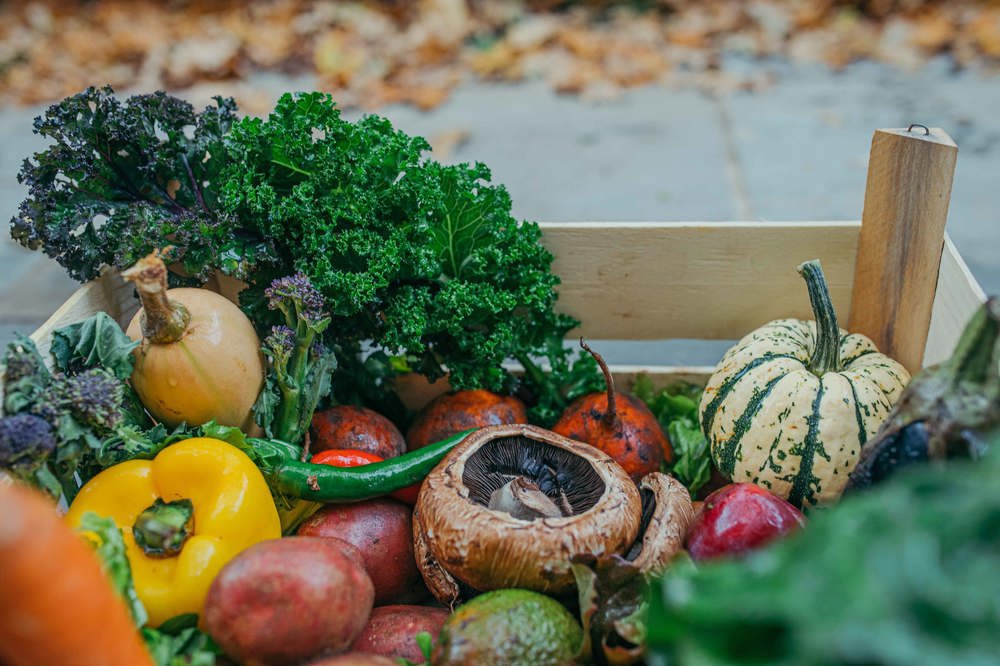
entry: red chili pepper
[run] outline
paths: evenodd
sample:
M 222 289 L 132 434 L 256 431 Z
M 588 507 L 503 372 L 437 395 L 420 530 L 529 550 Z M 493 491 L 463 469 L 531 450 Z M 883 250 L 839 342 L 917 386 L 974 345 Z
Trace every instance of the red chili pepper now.
M 353 449 L 327 449 L 316 454 L 310 459 L 313 464 L 324 464 L 336 467 L 355 467 L 383 461 L 383 457 L 365 451 Z M 420 482 L 390 493 L 390 496 L 410 505 L 415 505 L 420 488 Z

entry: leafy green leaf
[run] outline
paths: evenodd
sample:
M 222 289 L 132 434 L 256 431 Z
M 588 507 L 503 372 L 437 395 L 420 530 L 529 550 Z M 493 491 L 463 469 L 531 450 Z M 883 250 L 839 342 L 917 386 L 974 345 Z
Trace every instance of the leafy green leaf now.
M 104 312 L 99 312 L 84 320 L 58 329 L 53 332 L 51 351 L 58 369 L 64 372 L 78 372 L 84 369 L 99 367 L 108 370 L 121 380 L 127 379 L 133 374 L 134 358 L 131 352 L 140 343 L 130 339 L 114 319 Z
M 670 422 L 667 428 L 668 439 L 673 447 L 675 461 L 671 468 L 671 473 L 686 486 L 693 495 L 710 480 L 712 472 L 712 462 L 708 442 L 699 425 L 692 425 L 689 419 L 678 419 Z
M 127 557 L 124 543 L 120 529 L 111 518 L 99 516 L 92 512 L 87 512 L 81 517 L 79 530 L 93 534 L 98 541 L 96 552 L 116 591 L 128 605 L 136 625 L 141 626 L 148 620 L 148 615 L 135 591 L 130 564 Z
M 710 448 L 701 428 L 698 412 L 702 388 L 691 384 L 680 383 L 658 391 L 653 388 L 652 382 L 648 375 L 642 374 L 637 377 L 633 390 L 634 395 L 644 401 L 659 421 L 673 448 L 674 462 L 667 470 L 684 484 L 693 495 L 711 479 L 712 465 Z
M 34 343 L 28 336 L 16 335 L 13 341 L 8 343 L 3 360 L 3 412 L 8 415 L 16 414 L 28 410 L 46 392 L 52 377 Z
M 1000 633 L 1000 610 L 995 572 L 1000 570 L 1000 493 L 995 482 L 1000 472 L 1000 431 L 994 434 L 994 450 L 980 461 L 914 466 L 871 491 L 844 498 L 838 505 L 812 514 L 809 527 L 744 558 L 694 566 L 674 566 L 655 584 L 649 620 L 650 653 L 669 664 L 803 664 L 988 664 L 996 662 L 996 638 Z
M 30 190 L 11 223 L 11 236 L 23 245 L 41 250 L 64 266 L 72 277 L 82 281 L 96 277 L 104 265 L 122 270 L 158 247 L 176 246 L 186 273 L 204 278 L 217 259 L 237 243 L 233 219 L 217 210 L 220 169 L 228 162 L 223 140 L 235 118 L 234 102 L 216 97 L 216 104 L 197 114 L 188 102 L 160 93 L 134 96 L 121 103 L 108 87 L 100 89 L 92 88 L 52 106 L 35 121 L 35 131 L 53 143 L 23 164 L 17 179 Z M 238 243 L 248 244 L 245 233 Z
M 198 616 L 192 612 L 169 619 L 157 628 L 145 627 L 141 630 L 142 636 L 155 663 L 159 666 L 213 666 L 223 653 L 211 637 L 200 631 L 197 625 Z

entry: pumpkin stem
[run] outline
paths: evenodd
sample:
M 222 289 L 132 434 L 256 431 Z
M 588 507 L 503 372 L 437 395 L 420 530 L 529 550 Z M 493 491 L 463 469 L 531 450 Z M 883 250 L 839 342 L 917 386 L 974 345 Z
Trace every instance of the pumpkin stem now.
M 591 349 L 581 336 L 580 341 L 580 346 L 592 356 L 598 364 L 605 378 L 607 389 L 607 410 L 604 415 L 603 420 L 607 426 L 612 427 L 617 423 L 617 414 L 614 382 L 612 375 L 607 365 L 601 355 Z
M 190 314 L 185 306 L 167 297 L 167 269 L 158 251 L 139 260 L 135 265 L 120 274 L 123 278 L 132 282 L 137 289 L 143 308 L 141 323 L 143 337 L 156 344 L 167 344 L 179 341 L 183 336 L 190 322 Z
M 816 340 L 813 354 L 809 362 L 809 368 L 815 374 L 820 376 L 828 372 L 835 372 L 841 370 L 839 357 L 840 339 L 840 331 L 829 291 L 819 260 L 811 260 L 798 265 L 797 270 L 806 282 L 816 326 Z

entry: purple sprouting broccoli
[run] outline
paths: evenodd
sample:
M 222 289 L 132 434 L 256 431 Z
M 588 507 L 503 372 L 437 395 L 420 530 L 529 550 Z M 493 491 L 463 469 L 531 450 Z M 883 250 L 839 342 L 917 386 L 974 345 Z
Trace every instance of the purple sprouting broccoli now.
M 45 464 L 49 457 L 55 450 L 57 443 L 53 430 L 49 423 L 41 417 L 25 413 L 0 418 L 0 467 L 15 477 L 31 483 L 36 483 L 35 475 Z
M 278 311 L 284 316 L 285 324 L 274 326 L 264 341 L 262 349 L 269 362 L 270 368 L 268 383 L 255 407 L 257 421 L 269 436 L 297 444 L 302 441 L 319 402 L 330 390 L 330 376 L 336 365 L 334 353 L 321 344 L 320 337 L 331 321 L 326 309 L 325 299 L 302 272 L 295 275 L 276 279 L 265 291 L 269 309 Z
M 52 394 L 59 403 L 60 410 L 70 412 L 79 421 L 98 430 L 111 430 L 122 421 L 122 404 L 124 393 L 124 384 L 105 370 L 92 369 L 73 376 L 58 375 L 53 379 Z

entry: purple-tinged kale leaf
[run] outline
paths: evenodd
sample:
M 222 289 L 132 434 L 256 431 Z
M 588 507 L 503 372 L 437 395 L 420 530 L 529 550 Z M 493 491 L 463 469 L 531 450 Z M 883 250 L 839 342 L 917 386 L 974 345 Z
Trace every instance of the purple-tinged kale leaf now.
M 35 121 L 34 131 L 53 143 L 24 162 L 17 179 L 30 190 L 11 222 L 11 236 L 25 247 L 40 249 L 61 264 L 73 278 L 83 281 L 96 277 L 104 265 L 123 269 L 154 249 L 173 246 L 187 274 L 204 278 L 221 259 L 248 241 L 237 239 L 233 219 L 217 209 L 218 176 L 226 158 L 224 139 L 235 119 L 235 103 L 216 97 L 216 104 L 197 114 L 189 103 L 160 92 L 118 100 L 110 88 L 91 88 L 53 105 Z

